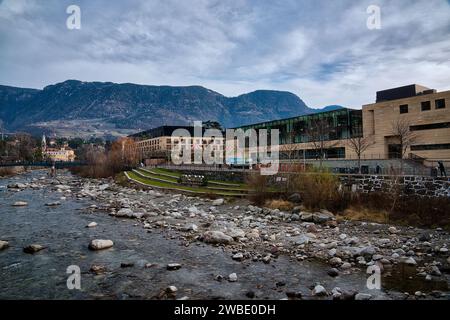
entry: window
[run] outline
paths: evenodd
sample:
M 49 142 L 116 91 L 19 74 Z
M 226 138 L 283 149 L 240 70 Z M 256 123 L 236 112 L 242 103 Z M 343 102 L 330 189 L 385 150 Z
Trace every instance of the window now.
M 450 128 L 450 122 L 445 122 L 441 123 L 437 123 L 421 125 L 416 125 L 410 126 L 410 130 L 413 131 L 429 130 L 433 129 L 437 129 Z
M 408 113 L 408 105 L 400 105 L 399 110 L 400 108 L 400 114 L 403 114 Z
M 430 101 L 425 101 L 421 103 L 421 110 L 423 111 L 427 111 L 431 110 L 431 105 Z
M 417 145 L 411 146 L 411 151 L 417 151 L 434 150 L 439 150 L 450 149 L 450 144 L 431 144 L 429 145 Z
M 435 100 L 435 108 L 438 109 L 444 109 L 445 107 L 445 99 L 437 99 L 439 100 Z

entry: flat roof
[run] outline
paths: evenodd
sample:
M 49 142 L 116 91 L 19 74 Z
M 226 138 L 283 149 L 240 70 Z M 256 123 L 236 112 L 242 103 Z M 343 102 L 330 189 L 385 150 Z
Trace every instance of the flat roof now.
M 319 112 L 292 117 L 273 120 L 257 123 L 239 126 L 230 129 L 236 129 L 254 126 L 260 126 L 272 124 L 276 122 L 282 121 L 286 121 L 303 118 L 312 117 L 320 115 L 333 114 L 333 113 L 350 112 L 358 111 L 362 113 L 361 109 L 342 108 L 338 109 L 329 111 Z
M 413 97 L 423 94 L 436 92 L 436 91 L 427 87 L 421 85 L 415 84 L 408 85 L 379 91 L 376 92 L 376 103 L 381 102 L 401 99 Z

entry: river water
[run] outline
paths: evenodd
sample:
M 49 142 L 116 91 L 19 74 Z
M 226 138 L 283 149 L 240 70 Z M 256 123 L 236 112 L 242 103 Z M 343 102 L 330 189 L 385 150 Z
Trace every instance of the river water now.
M 185 296 L 191 299 L 246 299 L 249 291 L 255 292 L 257 299 L 286 299 L 286 291 L 301 292 L 306 300 L 311 296 L 311 286 L 319 282 L 329 291 L 335 287 L 369 293 L 375 298 L 396 298 L 396 290 L 367 290 L 366 285 L 367 274 L 354 273 L 333 278 L 327 275 L 328 266 L 312 261 L 292 261 L 282 256 L 270 263 L 233 261 L 220 247 L 215 247 L 198 242 L 186 247 L 183 242 L 163 229 L 144 230 L 135 220 L 113 218 L 102 212 L 91 213 L 87 208 L 95 202 L 69 197 L 65 200 L 60 200 L 61 195 L 48 187 L 34 190 L 28 189 L 18 192 L 9 191 L 6 187 L 9 183 L 28 182 L 43 175 L 43 172 L 36 171 L 11 178 L 0 179 L 0 240 L 7 240 L 11 247 L 0 252 L 0 299 L 152 299 L 161 297 L 160 293 L 172 284 L 178 288 L 176 299 Z M 68 275 L 65 270 L 71 265 L 78 265 L 81 270 L 81 290 L 69 290 L 66 283 Z M 89 251 L 88 246 L 91 239 L 112 239 L 115 247 L 102 251 Z M 23 247 L 33 243 L 44 245 L 46 249 L 32 255 L 23 252 Z M 97 275 L 89 272 L 92 265 L 103 265 L 109 270 L 106 274 Z M 227 276 L 231 273 L 237 273 L 238 282 L 218 281 L 214 278 L 218 275 Z M 182 269 L 175 271 L 165 270 L 168 263 L 181 263 Z M 28 207 L 12 207 L 15 201 L 28 201 Z M 44 204 L 53 201 L 61 201 L 61 206 L 49 207 Z M 94 228 L 85 228 L 90 221 L 98 222 L 98 226 Z M 121 268 L 121 263 L 134 263 L 132 267 Z M 146 263 L 153 263 L 154 267 L 144 268 Z

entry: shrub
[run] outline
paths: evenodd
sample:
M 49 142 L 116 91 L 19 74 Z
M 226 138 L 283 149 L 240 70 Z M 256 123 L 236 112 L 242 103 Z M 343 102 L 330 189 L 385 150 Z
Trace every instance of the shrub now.
M 263 205 L 269 197 L 269 180 L 268 176 L 261 175 L 260 173 L 252 173 L 248 175 L 245 178 L 247 186 L 253 191 L 249 193 L 249 199 L 257 205 Z
M 2 167 L 4 168 L 0 168 L 0 177 L 13 175 L 14 173 L 15 175 L 16 171 L 14 167 Z
M 339 191 L 339 181 L 337 176 L 325 169 L 318 169 L 312 168 L 307 173 L 301 174 L 295 174 L 290 177 L 291 180 L 290 185 L 293 191 L 300 193 L 302 197 L 304 206 L 312 210 L 319 209 L 327 209 L 332 210 L 336 209 L 336 205 L 342 200 L 342 195 Z

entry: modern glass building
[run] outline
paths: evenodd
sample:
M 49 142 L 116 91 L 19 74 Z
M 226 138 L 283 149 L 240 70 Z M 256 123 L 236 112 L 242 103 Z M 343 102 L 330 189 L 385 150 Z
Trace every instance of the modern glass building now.
M 313 142 L 322 141 L 324 148 L 324 158 L 346 158 L 346 151 L 345 140 L 354 137 L 359 137 L 363 135 L 362 120 L 362 111 L 345 108 L 341 108 L 336 110 L 265 122 L 238 127 L 234 129 L 241 129 L 245 131 L 252 129 L 267 129 L 269 136 L 272 129 L 278 129 L 280 138 L 280 158 L 314 159 L 320 157 L 315 147 L 314 149 Z

